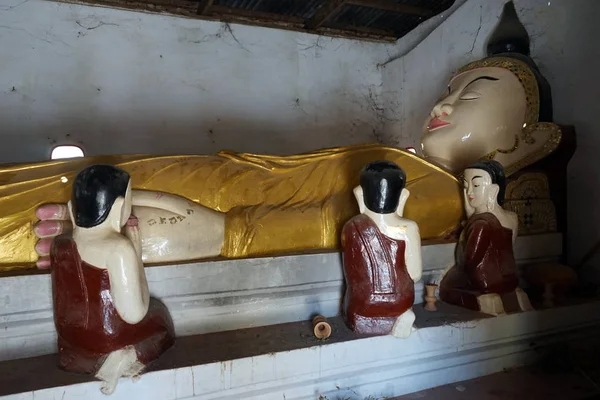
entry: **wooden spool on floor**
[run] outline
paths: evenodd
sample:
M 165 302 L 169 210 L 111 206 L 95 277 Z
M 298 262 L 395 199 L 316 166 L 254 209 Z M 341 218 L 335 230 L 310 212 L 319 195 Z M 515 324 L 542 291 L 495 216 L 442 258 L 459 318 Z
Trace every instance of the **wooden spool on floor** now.
M 327 321 L 326 318 L 321 315 L 318 315 L 313 318 L 313 331 L 316 338 L 321 339 L 325 339 L 329 338 L 332 332 L 332 329 L 330 325 Z

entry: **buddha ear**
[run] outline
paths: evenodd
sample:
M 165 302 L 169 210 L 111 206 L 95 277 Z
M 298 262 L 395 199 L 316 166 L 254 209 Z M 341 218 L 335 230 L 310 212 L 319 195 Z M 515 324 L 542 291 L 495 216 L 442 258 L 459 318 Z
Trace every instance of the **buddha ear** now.
M 488 195 L 488 203 L 487 207 L 489 211 L 493 210 L 496 206 L 498 204 L 497 199 L 497 198 L 499 191 L 499 185 L 497 184 L 490 184 L 487 191 Z
M 356 187 L 355 187 L 353 191 L 355 197 L 358 205 L 359 207 L 359 211 L 362 215 L 363 214 L 366 208 L 364 201 L 364 196 L 362 187 L 360 185 Z
M 404 188 L 400 194 L 398 206 L 396 210 L 396 214 L 401 217 L 403 216 L 403 213 L 406 202 L 410 195 L 410 191 L 408 189 Z
M 121 229 L 126 221 L 123 221 L 122 212 L 123 208 L 125 204 L 125 200 L 123 196 L 119 196 L 115 201 L 112 207 L 108 217 L 110 219 L 110 223 L 113 229 L 120 233 Z

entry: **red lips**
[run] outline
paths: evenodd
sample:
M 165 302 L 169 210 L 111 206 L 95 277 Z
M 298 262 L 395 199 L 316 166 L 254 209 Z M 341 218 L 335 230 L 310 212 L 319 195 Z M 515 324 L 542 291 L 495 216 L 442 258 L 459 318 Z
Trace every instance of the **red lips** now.
M 427 127 L 428 130 L 431 131 L 440 128 L 444 126 L 450 125 L 450 123 L 442 120 L 437 117 L 434 117 L 429 123 Z

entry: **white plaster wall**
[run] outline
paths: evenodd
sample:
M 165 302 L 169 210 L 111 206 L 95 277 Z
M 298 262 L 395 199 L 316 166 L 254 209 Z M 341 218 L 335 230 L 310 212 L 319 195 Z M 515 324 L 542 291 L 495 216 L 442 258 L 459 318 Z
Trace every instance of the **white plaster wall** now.
M 600 237 L 600 210 L 596 206 L 600 200 L 600 176 L 597 172 L 597 155 L 600 151 L 600 133 L 595 125 L 595 120 L 600 113 L 600 103 L 596 94 L 600 89 L 600 81 L 596 78 L 600 67 L 600 50 L 596 38 L 600 36 L 600 25 L 596 22 L 600 13 L 600 0 L 515 0 L 516 9 L 530 36 L 532 56 L 552 86 L 554 102 L 554 116 L 557 123 L 574 125 L 577 131 L 578 149 L 569 167 L 569 251 L 571 262 L 577 261 Z M 392 61 L 383 59 L 383 93 L 386 125 L 381 139 L 388 144 L 419 147 L 421 130 L 425 119 L 454 71 L 466 63 L 484 57 L 486 42 L 497 23 L 505 0 L 468 0 L 409 53 Z
M 395 44 L 382 44 L 324 37 L 272 29 L 194 20 L 168 16 L 37 0 L 0 0 L 0 140 L 0 162 L 46 160 L 55 144 L 80 144 L 89 155 L 124 153 L 212 153 L 224 148 L 247 152 L 290 154 L 327 147 L 381 140 L 387 121 L 384 115 L 380 61 L 408 52 L 467 0 L 459 0 L 446 12 L 426 21 Z
M 80 143 L 89 154 L 128 153 L 212 153 L 224 148 L 238 151 L 288 154 L 332 146 L 374 141 L 382 129 L 381 74 L 376 64 L 376 55 L 384 49 L 383 44 L 329 38 L 286 31 L 194 20 L 111 9 L 33 0 L 0 0 L 0 138 L 0 162 L 45 160 L 54 143 Z

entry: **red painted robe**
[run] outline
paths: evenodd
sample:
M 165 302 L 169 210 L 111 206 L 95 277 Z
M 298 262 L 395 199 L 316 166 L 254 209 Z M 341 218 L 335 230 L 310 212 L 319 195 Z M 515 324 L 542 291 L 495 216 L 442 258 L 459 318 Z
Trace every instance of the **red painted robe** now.
M 518 285 L 517 269 L 513 251 L 512 234 L 511 230 L 502 226 L 498 219 L 491 213 L 474 214 L 468 221 L 464 233 L 464 241 L 459 242 L 457 249 L 457 265 L 449 271 L 441 282 L 440 291 L 441 299 L 447 302 L 477 310 L 480 310 L 475 297 L 480 294 L 495 293 L 502 295 L 514 291 Z
M 133 325 L 124 321 L 118 314 L 111 297 L 109 275 L 107 270 L 97 268 L 81 260 L 75 242 L 71 237 L 64 235 L 54 240 L 51 252 L 52 278 L 55 323 L 58 334 L 59 364 L 61 368 L 73 372 L 95 374 L 108 354 L 129 345 L 134 346 L 140 362 L 145 365 L 158 357 L 174 343 L 174 331 L 172 321 L 166 307 L 159 301 L 151 298 L 148 312 L 142 321 Z
M 343 307 L 346 322 L 355 332 L 369 334 L 389 334 L 397 318 L 413 306 L 414 300 L 414 283 L 407 270 L 405 260 L 405 241 L 392 239 L 384 235 L 370 218 L 361 214 L 353 218 L 344 226 L 342 234 L 343 260 L 346 283 L 346 290 Z

